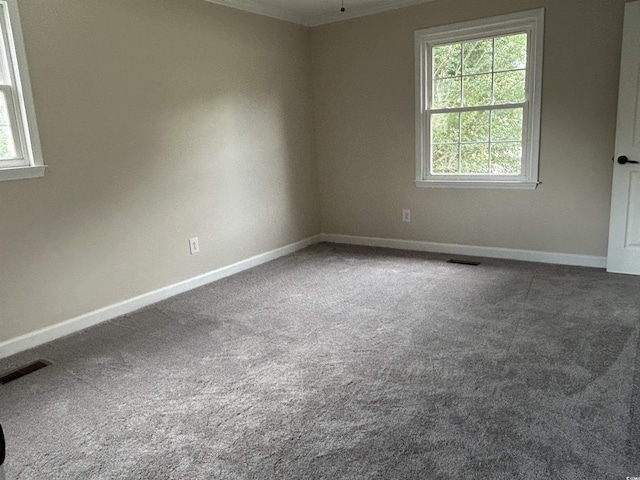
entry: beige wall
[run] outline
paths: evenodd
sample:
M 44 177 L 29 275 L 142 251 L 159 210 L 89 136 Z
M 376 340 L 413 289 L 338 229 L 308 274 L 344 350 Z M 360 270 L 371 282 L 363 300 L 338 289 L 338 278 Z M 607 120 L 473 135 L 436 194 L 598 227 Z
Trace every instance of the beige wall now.
M 43 179 L 0 182 L 0 342 L 142 294 L 321 232 L 605 256 L 606 249 L 623 0 L 441 0 L 414 7 L 310 29 L 196 0 L 27 0 L 19 2 L 45 160 L 50 167 Z M 547 8 L 540 172 L 541 185 L 534 191 L 506 191 L 418 189 L 414 185 L 414 29 L 539 7 Z M 189 256 L 187 238 L 199 236 L 202 253 Z M 412 223 L 401 223 L 401 208 L 412 209 Z
M 417 6 L 312 29 L 316 107 L 317 150 L 319 161 L 322 231 L 328 233 L 381 237 L 602 256 L 606 255 L 617 91 L 624 0 L 441 0 Z M 414 72 L 413 32 L 418 29 L 540 7 L 546 7 L 546 24 L 540 168 L 540 186 L 534 191 L 494 191 L 455 189 L 428 189 L 415 187 Z M 410 207 L 413 219 L 409 225 L 401 221 L 401 209 Z
M 43 179 L 0 182 L 0 342 L 320 233 L 312 119 L 310 36 L 307 28 L 195 0 L 26 0 L 19 3 L 45 162 L 50 166 Z M 187 238 L 199 235 L 201 254 L 190 257 Z

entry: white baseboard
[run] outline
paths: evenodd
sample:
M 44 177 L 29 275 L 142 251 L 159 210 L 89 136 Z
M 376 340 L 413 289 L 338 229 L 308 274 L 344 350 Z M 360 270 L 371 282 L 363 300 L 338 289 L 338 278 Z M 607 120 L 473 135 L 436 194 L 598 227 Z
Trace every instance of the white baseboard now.
M 333 243 L 390 248 L 467 256 L 496 258 L 543 263 L 602 268 L 606 268 L 606 257 L 557 253 L 477 246 L 393 239 L 352 236 L 333 234 L 321 234 L 321 241 Z
M 79 316 L 62 322 L 0 343 L 0 358 L 4 358 L 95 325 L 121 316 L 184 292 L 194 289 L 212 282 L 260 265 L 278 258 L 295 252 L 321 241 L 321 234 L 303 240 L 241 261 L 236 263 L 132 298 Z
M 168 298 L 265 263 L 300 250 L 314 244 L 321 242 L 390 248 L 481 257 L 487 257 L 545 263 L 602 268 L 606 268 L 606 257 L 556 253 L 464 245 L 393 239 L 351 236 L 334 234 L 320 234 L 247 259 L 225 267 L 185 280 L 79 316 L 62 322 L 0 343 L 0 358 L 4 358 L 51 341 L 132 312 Z

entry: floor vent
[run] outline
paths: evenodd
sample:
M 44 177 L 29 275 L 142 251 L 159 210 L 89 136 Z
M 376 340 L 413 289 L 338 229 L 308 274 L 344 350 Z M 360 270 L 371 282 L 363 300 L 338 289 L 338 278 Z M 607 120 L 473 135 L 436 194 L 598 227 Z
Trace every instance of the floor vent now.
M 446 262 L 449 263 L 465 265 L 476 266 L 480 265 L 480 262 L 478 261 L 467 260 L 461 259 L 450 259 Z
M 45 360 L 39 360 L 32 363 L 12 371 L 0 377 L 0 384 L 6 384 L 10 382 L 18 379 L 45 367 L 51 364 L 51 363 Z

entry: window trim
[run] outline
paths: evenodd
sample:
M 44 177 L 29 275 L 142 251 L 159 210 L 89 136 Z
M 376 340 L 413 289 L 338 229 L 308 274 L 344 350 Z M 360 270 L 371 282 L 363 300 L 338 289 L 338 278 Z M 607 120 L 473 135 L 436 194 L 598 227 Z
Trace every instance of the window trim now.
M 13 104 L 13 110 L 10 114 L 15 124 L 16 130 L 15 137 L 16 149 L 21 152 L 22 161 L 9 161 L 7 166 L 0 165 L 0 181 L 42 177 L 46 167 L 43 160 L 27 61 L 18 6 L 18 0 L 0 0 L 0 21 L 3 27 L 2 32 L 6 46 L 7 63 L 12 78 L 11 99 L 7 94 L 7 105 Z
M 538 178 L 540 142 L 540 120 L 542 88 L 543 51 L 544 31 L 544 8 L 532 10 L 443 26 L 424 29 L 415 32 L 416 138 L 416 187 L 453 188 L 520 189 L 535 189 L 539 183 Z M 429 173 L 431 147 L 429 125 L 429 97 L 428 84 L 430 80 L 429 57 L 433 46 L 516 33 L 525 33 L 529 34 L 526 85 L 527 100 L 525 106 L 523 129 L 523 170 L 520 176 L 488 175 L 433 175 Z

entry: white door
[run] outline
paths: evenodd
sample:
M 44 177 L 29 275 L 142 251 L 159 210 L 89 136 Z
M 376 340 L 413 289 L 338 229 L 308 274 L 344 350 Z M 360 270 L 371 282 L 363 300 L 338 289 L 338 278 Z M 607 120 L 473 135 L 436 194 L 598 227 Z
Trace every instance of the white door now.
M 626 4 L 624 26 L 620 83 L 613 177 L 607 269 L 611 272 L 640 275 L 640 163 L 640 89 L 640 0 Z

